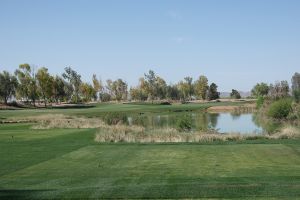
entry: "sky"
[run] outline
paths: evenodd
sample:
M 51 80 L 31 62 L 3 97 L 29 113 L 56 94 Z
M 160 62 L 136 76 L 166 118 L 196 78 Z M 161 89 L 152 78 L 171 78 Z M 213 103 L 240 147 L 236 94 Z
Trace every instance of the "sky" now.
M 175 83 L 187 76 L 197 79 L 201 75 L 207 76 L 210 83 L 214 82 L 219 86 L 218 90 L 223 92 L 235 89 L 242 91 L 249 91 L 258 82 L 273 83 L 277 80 L 289 80 L 296 71 L 300 72 L 300 0 L 162 0 L 24 0 L 0 0 L 0 71 L 6 70 L 12 72 L 22 63 L 28 63 L 37 67 L 47 67 L 52 74 L 62 74 L 65 67 L 70 66 L 82 75 L 83 80 L 91 82 L 91 78 L 94 73 L 103 80 L 122 78 L 130 85 L 134 86 L 138 84 L 138 79 L 151 69 L 165 79 L 167 83 Z

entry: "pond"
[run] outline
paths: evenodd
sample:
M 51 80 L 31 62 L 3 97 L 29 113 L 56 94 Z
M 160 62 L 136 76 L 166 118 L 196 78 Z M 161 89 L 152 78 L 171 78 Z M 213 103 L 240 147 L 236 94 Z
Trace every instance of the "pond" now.
M 255 114 L 251 113 L 236 114 L 232 113 L 219 113 L 197 112 L 175 112 L 173 113 L 164 113 L 166 114 L 157 113 L 133 115 L 128 117 L 128 121 L 129 125 L 139 125 L 143 126 L 147 128 L 176 128 L 176 124 L 178 120 L 184 116 L 188 116 L 192 123 L 192 130 L 204 130 L 212 129 L 216 130 L 221 133 L 234 133 L 249 134 L 251 133 L 260 134 L 271 131 L 266 128 L 263 128 L 256 118 Z

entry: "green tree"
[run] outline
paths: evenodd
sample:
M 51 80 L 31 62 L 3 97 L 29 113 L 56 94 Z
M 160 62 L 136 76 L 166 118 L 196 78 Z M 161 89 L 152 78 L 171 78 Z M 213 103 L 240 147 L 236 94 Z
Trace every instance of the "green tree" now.
M 167 85 L 164 79 L 156 75 L 154 71 L 150 70 L 149 70 L 148 74 L 144 74 L 145 79 L 144 77 L 143 87 L 145 91 L 146 91 L 148 95 L 148 99 L 152 100 L 152 104 L 154 99 L 162 99 L 166 97 L 166 89 Z
M 218 86 L 214 83 L 213 83 L 209 86 L 208 93 L 208 99 L 210 100 L 214 100 L 219 99 L 219 95 L 221 94 L 217 91 Z
M 94 73 L 92 79 L 93 83 L 93 87 L 96 92 L 96 96 L 97 100 L 99 99 L 101 94 L 103 90 L 103 85 L 101 80 L 99 78 L 98 80 L 96 76 Z
M 158 76 L 156 78 L 155 85 L 156 85 L 155 87 L 155 91 L 156 97 L 160 99 L 164 99 L 166 97 L 166 93 L 167 85 L 164 79 Z
M 145 80 L 145 88 L 148 94 L 148 98 L 152 100 L 152 104 L 155 97 L 156 89 L 156 87 L 155 89 L 156 85 L 156 75 L 154 71 L 153 70 L 149 70 L 148 74 L 144 74 Z
M 201 75 L 198 80 L 197 79 L 194 85 L 195 91 L 195 93 L 196 95 L 204 100 L 205 98 L 206 100 L 206 96 L 209 88 L 208 84 L 208 80 L 206 76 Z
M 17 76 L 19 84 L 20 85 L 17 90 L 17 94 L 21 97 L 26 99 L 28 102 L 29 98 L 33 103 L 34 107 L 35 105 L 36 100 L 39 96 L 38 91 L 36 77 L 34 70 L 35 69 L 28 64 L 26 63 L 24 64 L 19 65 L 19 70 L 18 68 L 15 72 L 16 77 Z
M 6 71 L 3 71 L 3 73 L 0 73 L 0 98 L 3 99 L 5 104 L 7 104 L 9 98 L 11 98 L 14 94 L 15 96 L 16 89 L 18 85 L 18 83 L 17 78 L 13 75 Z
M 137 87 L 131 87 L 130 90 L 130 95 L 132 100 L 144 101 L 147 100 L 147 95 L 141 88 Z
M 111 99 L 111 95 L 109 93 L 105 92 L 103 92 L 100 97 L 101 101 L 104 102 L 109 102 Z
M 292 103 L 290 99 L 283 98 L 273 102 L 269 107 L 269 109 L 267 113 L 268 116 L 277 119 L 284 119 L 288 117 L 288 116 L 292 111 Z
M 111 90 L 113 94 L 113 95 L 117 101 L 124 100 L 128 99 L 127 98 L 128 93 L 127 88 L 128 86 L 126 82 L 125 82 L 121 79 L 117 79 L 117 80 L 112 82 L 111 85 Z
M 47 105 L 47 101 L 49 101 L 53 95 L 53 87 L 54 79 L 49 73 L 47 68 L 43 67 L 37 71 L 36 77 L 38 82 L 38 88 L 43 99 L 44 99 L 44 104 L 46 108 Z
M 188 90 L 187 86 L 184 81 L 180 81 L 177 85 L 177 86 L 181 100 L 186 101 L 188 98 Z
M 234 99 L 241 99 L 241 95 L 240 94 L 237 90 L 233 89 L 232 90 L 231 94 L 230 92 L 230 97 Z
M 264 82 L 260 83 L 257 83 L 253 88 L 251 91 L 252 96 L 258 97 L 261 96 L 267 96 L 269 91 L 269 87 L 267 83 L 263 83 Z
M 74 70 L 70 67 L 66 67 L 65 70 L 65 71 L 62 75 L 65 80 L 69 81 L 69 82 L 73 89 L 74 101 L 76 103 L 78 103 L 80 99 L 79 96 L 80 89 L 81 83 L 81 75 L 79 74 Z
M 299 103 L 300 101 L 300 75 L 299 73 L 295 73 L 292 78 L 291 83 L 292 81 L 292 93 L 294 98 L 297 103 Z
M 194 90 L 193 84 L 192 81 L 193 83 L 193 78 L 191 77 L 185 77 L 184 80 L 184 85 L 185 85 L 184 87 L 186 91 L 185 91 L 187 95 L 187 97 L 190 101 L 193 94 Z
M 53 97 L 56 102 L 57 103 L 64 100 L 64 98 L 69 98 L 66 91 L 66 85 L 67 83 L 59 76 L 55 76 L 53 83 Z
M 180 92 L 177 86 L 178 85 L 168 85 L 166 89 L 166 98 L 173 100 L 179 100 L 180 98 Z
M 113 81 L 111 79 L 107 79 L 109 80 L 106 80 L 106 90 L 109 95 L 110 93 L 110 97 L 111 96 L 115 95 L 112 93 L 114 93 L 113 90 Z
M 136 87 L 131 87 L 130 90 L 130 95 L 132 100 L 144 101 L 147 100 L 148 95 L 147 93 L 147 89 L 145 81 L 145 80 L 143 77 L 139 79 L 139 85 Z
M 96 94 L 96 92 L 93 86 L 87 83 L 82 83 L 80 87 L 80 91 L 84 98 L 82 99 L 86 102 L 92 101 L 90 100 L 93 98 L 95 98 Z

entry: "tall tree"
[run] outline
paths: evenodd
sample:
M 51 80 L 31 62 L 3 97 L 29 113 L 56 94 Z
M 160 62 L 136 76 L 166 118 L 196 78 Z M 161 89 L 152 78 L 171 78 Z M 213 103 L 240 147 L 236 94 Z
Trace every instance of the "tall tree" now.
M 13 75 L 6 71 L 3 71 L 3 73 L 0 73 L 0 98 L 3 99 L 5 104 L 7 104 L 9 98 L 11 98 L 14 94 L 15 96 L 16 89 L 18 85 L 18 83 L 17 78 Z
M 156 77 L 155 86 L 156 84 L 155 89 L 155 94 L 156 94 L 155 96 L 160 99 L 164 99 L 166 96 L 166 91 L 167 85 L 164 79 L 158 76 Z
M 38 97 L 38 92 L 36 80 L 36 75 L 34 71 L 34 70 L 35 69 L 28 64 L 27 63 L 19 65 L 19 70 L 18 68 L 15 72 L 16 77 L 17 76 L 20 86 L 17 91 L 18 95 L 24 98 L 28 101 L 30 99 L 33 103 L 34 107 L 35 106 L 35 102 Z
M 187 84 L 183 81 L 180 81 L 177 85 L 177 86 L 181 100 L 186 101 L 188 98 L 188 88 Z
M 47 101 L 49 101 L 53 95 L 53 87 L 54 79 L 49 73 L 47 68 L 43 67 L 37 71 L 36 77 L 38 82 L 38 88 L 43 99 L 44 99 L 44 104 L 46 108 L 47 105 Z
M 292 78 L 292 90 L 293 96 L 296 102 L 299 102 L 300 100 L 300 73 L 295 73 Z
M 71 85 L 72 85 L 74 96 L 74 102 L 77 103 L 79 102 L 80 98 L 79 99 L 80 86 L 82 81 L 81 80 L 81 75 L 79 74 L 74 70 L 71 67 L 67 67 L 66 66 L 65 71 L 62 75 L 64 79 L 68 80 Z
M 155 98 L 156 88 L 155 89 L 156 85 L 155 83 L 156 81 L 156 75 L 154 71 L 153 70 L 149 70 L 148 74 L 144 74 L 145 80 L 145 84 L 148 95 L 148 98 L 152 100 L 152 104 L 154 99 Z
M 219 95 L 221 94 L 217 91 L 218 86 L 214 83 L 212 83 L 209 87 L 208 91 L 208 95 L 207 95 L 209 100 L 214 100 L 219 99 Z
M 203 100 L 206 99 L 207 92 L 209 87 L 208 86 L 208 80 L 206 76 L 201 75 L 198 80 L 196 80 L 195 84 L 194 88 L 195 86 L 195 91 L 196 95 L 202 98 Z
M 189 99 L 190 101 L 193 94 L 194 90 L 192 82 L 193 82 L 193 78 L 191 77 L 185 77 L 184 79 L 185 81 L 187 93 L 187 95 Z
M 269 87 L 270 89 L 269 88 L 269 93 L 270 97 L 277 100 L 277 99 L 284 98 L 289 96 L 289 86 L 288 82 L 284 80 L 284 81 L 277 82 L 273 85 L 272 83 Z
M 166 89 L 166 98 L 173 100 L 179 100 L 180 98 L 180 92 L 177 86 L 178 85 L 168 85 Z
M 87 83 L 82 83 L 80 87 L 81 94 L 85 97 L 82 99 L 86 102 L 91 101 L 92 98 L 95 98 L 96 94 L 96 92 L 93 86 Z
M 118 101 L 122 100 L 126 100 L 127 98 L 128 93 L 127 88 L 128 86 L 126 82 L 125 82 L 121 79 L 117 79 L 117 80 L 112 82 L 112 91 L 114 95 L 116 100 Z
M 140 87 L 131 87 L 129 93 L 130 91 L 130 96 L 132 100 L 144 101 L 147 100 L 147 93 L 143 91 Z
M 233 89 L 232 90 L 231 94 L 230 92 L 230 97 L 236 99 L 241 99 L 241 95 L 240 94 L 237 90 Z
M 146 101 L 148 97 L 147 90 L 147 85 L 146 87 L 147 83 L 146 85 L 145 80 L 143 77 L 139 79 L 139 85 L 136 87 L 131 87 L 130 90 L 130 95 L 132 100 L 145 101 Z
M 107 79 L 109 80 L 106 80 L 106 90 L 109 95 L 112 96 L 114 95 L 113 92 L 114 94 L 113 89 L 113 81 L 111 79 Z
M 103 90 L 103 87 L 102 82 L 99 78 L 98 80 L 96 74 L 93 74 L 92 80 L 93 82 L 93 87 L 96 92 L 96 96 L 97 100 L 100 98 L 100 95 Z
M 59 100 L 61 101 L 65 98 L 69 99 L 68 98 L 68 97 L 67 93 L 65 89 L 66 84 L 64 80 L 59 76 L 55 76 L 53 83 L 53 97 L 58 104 Z
M 251 94 L 256 97 L 263 96 L 267 96 L 269 91 L 269 87 L 267 83 L 263 83 L 264 82 L 260 83 L 257 83 L 253 88 L 251 91 Z

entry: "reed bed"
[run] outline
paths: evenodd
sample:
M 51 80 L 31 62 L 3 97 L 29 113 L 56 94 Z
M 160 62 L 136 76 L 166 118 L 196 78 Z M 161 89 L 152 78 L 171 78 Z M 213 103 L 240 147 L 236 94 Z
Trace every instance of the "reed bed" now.
M 60 114 L 57 115 L 47 115 L 35 117 L 32 118 L 33 121 L 34 119 L 37 123 L 30 128 L 35 129 L 43 129 L 62 128 L 99 128 L 105 125 L 103 121 L 99 119 L 95 118 L 72 117 L 71 117 Z
M 117 143 L 121 142 L 128 143 L 176 143 L 180 142 L 195 143 L 199 142 L 206 143 L 218 141 L 222 142 L 229 141 L 257 140 L 258 139 L 291 139 L 300 138 L 300 133 L 298 129 L 294 127 L 286 127 L 279 132 L 271 135 L 245 134 L 234 133 L 226 134 L 221 134 L 214 131 L 204 132 L 180 132 L 175 129 L 170 128 L 166 129 L 157 129 L 145 131 L 142 127 L 135 127 L 121 126 L 117 125 L 106 129 L 98 129 L 95 138 L 95 142 L 108 142 Z

